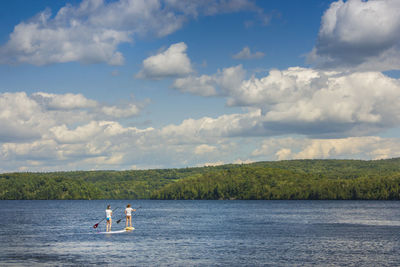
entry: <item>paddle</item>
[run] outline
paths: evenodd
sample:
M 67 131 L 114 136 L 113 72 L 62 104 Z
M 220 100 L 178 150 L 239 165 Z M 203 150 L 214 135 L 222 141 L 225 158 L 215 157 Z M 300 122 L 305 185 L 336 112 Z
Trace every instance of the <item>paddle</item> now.
M 94 225 L 93 224 L 93 228 L 95 228 L 96 229 L 101 222 L 107 218 L 105 216 L 103 219 Z M 118 209 L 118 207 L 113 210 L 111 211 L 113 212 Z
M 115 222 L 117 223 L 118 225 L 124 217 L 123 217 Z M 137 208 L 135 209 L 137 210 L 142 207 L 140 206 Z

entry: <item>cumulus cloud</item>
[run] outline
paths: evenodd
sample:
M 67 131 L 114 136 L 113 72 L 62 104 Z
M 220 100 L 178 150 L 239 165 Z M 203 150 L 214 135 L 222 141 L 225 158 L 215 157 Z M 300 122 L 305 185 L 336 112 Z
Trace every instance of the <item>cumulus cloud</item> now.
M 118 118 L 120 118 L 131 117 L 139 114 L 140 110 L 138 106 L 134 104 L 130 103 L 125 107 L 123 108 L 115 106 L 105 106 L 101 108 L 101 111 L 105 114 L 111 117 Z
M 181 78 L 176 79 L 173 84 L 172 87 L 184 93 L 191 93 L 196 95 L 205 96 L 209 96 L 224 95 L 225 91 L 232 90 L 240 85 L 245 76 L 246 72 L 243 68 L 241 64 L 237 66 L 223 69 L 221 72 L 220 70 L 214 75 L 203 75 L 198 77 L 194 76 L 189 76 Z
M 86 142 L 93 138 L 97 135 L 104 131 L 104 127 L 103 127 L 96 122 L 94 121 L 90 123 L 82 126 L 78 126 L 75 130 L 69 130 L 66 125 L 57 126 L 53 127 L 49 130 L 54 136 L 56 141 L 63 144 L 68 143 Z
M 399 138 L 385 138 L 374 136 L 366 136 L 362 137 L 352 137 L 336 139 L 315 139 L 293 138 L 273 138 L 263 141 L 259 148 L 255 149 L 252 153 L 253 156 L 267 156 L 278 160 L 301 159 L 313 159 L 317 158 L 322 159 L 336 158 L 359 159 L 384 159 L 388 158 L 399 157 L 400 142 Z
M 2 144 L 0 147 L 0 157 L 5 161 L 9 161 L 13 159 L 24 160 L 34 161 L 33 165 L 37 165 L 41 160 L 49 160 L 57 158 L 57 144 L 54 140 L 48 139 L 44 139 L 42 140 L 36 140 L 31 142 L 15 143 L 11 142 Z
M 243 81 L 240 87 L 233 87 L 228 92 L 228 104 L 232 105 L 261 108 L 263 117 L 263 124 L 266 129 L 274 130 L 278 133 L 294 133 L 310 135 L 364 135 L 374 133 L 383 129 L 397 127 L 400 122 L 399 102 L 400 98 L 400 80 L 391 78 L 379 72 L 339 73 L 295 67 L 283 71 L 275 70 L 270 71 L 269 75 L 259 79 L 254 77 L 249 80 Z
M 118 119 L 127 116 L 126 112 L 136 114 L 138 108 L 131 104 L 115 106 L 106 106 L 81 95 L 37 93 L 31 95 L 22 92 L 18 93 L 0 93 L 0 149 L 1 171 L 13 171 L 17 170 L 30 171 L 34 170 L 39 171 L 84 169 L 125 168 L 132 165 L 139 159 L 143 166 L 151 166 L 147 163 L 152 161 L 159 152 L 159 162 L 171 160 L 173 153 L 182 154 L 182 159 L 188 158 L 191 153 L 186 151 L 194 151 L 193 146 L 180 152 L 178 151 L 179 145 L 169 144 L 163 138 L 159 130 L 148 128 L 141 129 L 122 125 Z M 73 105 L 70 99 L 80 100 Z M 65 105 L 60 105 L 59 100 L 65 100 Z M 105 116 L 112 120 L 104 120 Z M 103 113 L 112 113 L 107 115 Z
M 135 116 L 139 114 L 141 109 L 144 105 L 144 103 L 130 103 L 118 105 L 119 106 L 111 105 L 101 104 L 96 101 L 87 98 L 81 94 L 74 94 L 70 93 L 64 94 L 53 94 L 41 92 L 31 94 L 30 98 L 39 104 L 43 108 L 49 110 L 60 111 L 59 113 L 60 115 L 63 111 L 86 110 L 90 110 L 94 112 L 91 114 L 97 114 L 97 117 L 102 117 L 106 116 L 110 118 L 125 118 Z
M 79 9 L 85 9 L 84 5 L 87 1 L 81 4 L 80 8 L 74 9 L 70 6 L 66 6 L 58 12 L 53 20 L 50 11 L 46 10 L 28 22 L 23 22 L 15 26 L 13 33 L 10 35 L 10 39 L 4 46 L 0 47 L 0 63 L 27 63 L 35 65 L 43 65 L 53 63 L 62 63 L 74 61 L 78 61 L 87 64 L 103 62 L 113 65 L 122 65 L 124 61 L 123 55 L 116 50 L 119 44 L 125 42 L 131 42 L 131 32 L 126 30 L 118 30 L 103 28 L 91 24 L 89 19 L 80 18 L 79 14 Z
M 96 101 L 88 99 L 81 94 L 73 94 L 69 93 L 60 95 L 61 94 L 52 94 L 41 92 L 32 94 L 31 98 L 40 104 L 48 109 L 61 110 L 68 110 L 86 108 L 95 108 L 98 104 Z
M 196 147 L 194 152 L 196 153 L 194 154 L 200 155 L 214 152 L 216 149 L 216 147 L 215 146 L 211 146 L 206 144 L 201 144 L 203 145 L 200 145 Z
M 54 118 L 49 118 L 44 114 L 41 106 L 35 101 L 29 98 L 25 93 L 22 92 L 18 93 L 0 93 L 0 142 L 7 141 L 13 141 L 18 142 L 26 140 L 33 140 L 40 138 L 42 130 L 49 127 L 54 122 Z
M 74 125 L 84 123 L 91 120 L 107 117 L 115 119 L 129 117 L 137 115 L 143 105 L 130 103 L 117 106 L 101 104 L 94 100 L 89 99 L 80 94 L 52 94 L 40 92 L 28 96 L 24 91 L 17 93 L 4 93 L 0 94 L 0 120 L 1 124 L 0 131 L 0 142 L 22 142 L 28 140 L 39 140 L 48 134 L 54 131 L 48 129 L 56 130 L 67 125 Z M 89 129 L 83 129 L 83 133 Z
M 376 70 L 380 71 L 385 70 L 400 69 L 400 15 L 400 2 L 396 0 L 371 0 L 367 1 L 357 0 L 350 0 L 345 2 L 341 0 L 332 3 L 330 7 L 323 16 L 316 46 L 308 57 L 308 60 L 320 67 L 337 68 L 349 68 L 361 70 Z
M 143 61 L 143 67 L 141 71 L 136 75 L 137 78 L 150 79 L 159 79 L 167 77 L 171 77 L 182 76 L 187 75 L 193 72 L 192 66 L 190 60 L 186 54 L 187 46 L 183 41 L 179 43 L 173 44 L 166 50 L 156 55 L 149 57 Z
M 176 80 L 173 87 L 181 91 L 206 96 L 227 96 L 227 105 L 245 107 L 260 111 L 259 117 L 243 115 L 240 120 L 240 125 L 246 125 L 247 129 L 238 127 L 232 132 L 244 134 L 261 135 L 300 134 L 323 137 L 356 136 L 374 134 L 385 129 L 396 127 L 400 124 L 400 80 L 391 78 L 379 72 L 359 72 L 349 73 L 326 71 L 306 68 L 294 67 L 284 70 L 271 70 L 267 76 L 259 78 L 252 77 L 246 81 L 244 69 L 240 66 L 225 69 L 214 75 L 195 77 L 190 76 Z M 217 120 L 221 120 L 222 116 Z
M 167 142 L 171 144 L 204 143 L 211 141 L 215 142 L 215 139 L 226 137 L 246 136 L 253 135 L 258 135 L 266 133 L 265 129 L 260 129 L 262 117 L 259 110 L 242 114 L 236 114 L 222 115 L 216 118 L 205 117 L 198 119 L 186 119 L 179 125 L 171 124 L 164 127 L 160 130 L 160 134 L 165 138 Z
M 263 11 L 249 0 L 214 1 L 190 1 L 186 2 L 171 0 L 122 0 L 114 1 L 92 0 L 84 0 L 78 5 L 67 4 L 53 15 L 48 8 L 29 20 L 20 23 L 14 27 L 14 31 L 10 34 L 8 42 L 0 47 L 0 63 L 14 64 L 23 63 L 38 65 L 76 61 L 88 64 L 103 62 L 113 65 L 120 65 L 124 63 L 124 57 L 121 52 L 117 50 L 119 45 L 123 43 L 132 42 L 134 38 L 146 35 L 161 37 L 168 35 L 179 29 L 190 19 L 205 15 L 206 16 L 245 10 L 258 13 Z
M 241 51 L 236 54 L 232 56 L 235 59 L 259 59 L 265 56 L 266 55 L 262 52 L 259 52 L 251 53 L 250 48 L 247 46 L 245 46 Z
M 202 96 L 213 96 L 217 95 L 217 90 L 216 88 L 218 83 L 215 77 L 212 77 L 208 75 L 203 75 L 198 77 L 192 76 L 181 78 L 176 79 L 173 84 L 172 87 L 184 93 L 189 93 Z

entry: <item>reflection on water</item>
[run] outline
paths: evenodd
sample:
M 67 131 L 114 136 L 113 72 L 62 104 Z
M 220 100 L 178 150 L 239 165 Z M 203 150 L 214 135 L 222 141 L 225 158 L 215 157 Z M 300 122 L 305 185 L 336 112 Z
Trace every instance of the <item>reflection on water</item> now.
M 0 201 L 0 212 L 3 218 L 0 222 L 0 265 L 12 266 L 29 265 L 51 266 L 58 265 L 117 265 L 154 266 L 173 265 L 177 266 L 210 265 L 229 266 L 233 265 L 252 266 L 266 265 L 277 266 L 321 265 L 338 266 L 394 266 L 400 262 L 399 250 L 400 222 L 400 202 L 360 201 L 153 201 L 149 200 L 129 201 L 135 206 L 143 206 L 133 216 L 134 231 L 111 235 L 102 235 L 92 228 L 102 217 L 107 204 L 121 208 L 114 213 L 113 230 L 119 230 L 124 228 L 126 222 L 114 223 L 123 216 L 123 208 L 128 201 L 102 201 Z M 105 222 L 99 225 L 99 231 L 105 231 Z

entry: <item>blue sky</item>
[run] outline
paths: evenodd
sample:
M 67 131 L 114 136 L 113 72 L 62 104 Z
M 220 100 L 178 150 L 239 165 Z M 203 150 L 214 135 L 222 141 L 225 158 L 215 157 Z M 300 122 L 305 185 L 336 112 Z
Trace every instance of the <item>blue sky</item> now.
M 215 165 L 227 163 L 244 163 L 265 160 L 280 160 L 314 158 L 380 159 L 400 156 L 399 124 L 400 120 L 400 17 L 400 3 L 394 0 L 302 1 L 253 1 L 249 0 L 213 1 L 136 0 L 30 1 L 0 1 L 0 172 L 109 169 L 139 169 Z

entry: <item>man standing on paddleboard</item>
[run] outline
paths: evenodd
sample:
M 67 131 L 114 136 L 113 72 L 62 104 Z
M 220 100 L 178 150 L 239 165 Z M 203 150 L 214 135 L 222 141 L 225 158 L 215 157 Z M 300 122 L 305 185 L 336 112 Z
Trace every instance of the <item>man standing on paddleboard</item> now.
M 131 212 L 133 211 L 136 211 L 136 209 L 131 208 L 131 206 L 132 205 L 128 204 L 125 210 L 126 218 L 126 228 L 128 228 L 128 225 L 130 224 L 131 229 L 132 227 L 132 223 L 131 218 L 132 220 L 132 216 Z M 129 222 L 129 224 L 127 223 Z
M 106 232 L 107 232 L 111 231 L 112 221 L 112 212 L 111 207 L 112 206 L 108 205 L 106 211 Z

